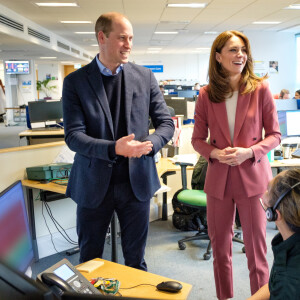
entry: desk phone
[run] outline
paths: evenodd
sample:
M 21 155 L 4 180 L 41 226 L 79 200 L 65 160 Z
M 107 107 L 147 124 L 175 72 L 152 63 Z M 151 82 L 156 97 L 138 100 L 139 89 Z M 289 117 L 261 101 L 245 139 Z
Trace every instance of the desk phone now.
M 41 282 L 49 286 L 57 296 L 61 296 L 65 291 L 72 292 L 82 293 L 87 294 L 102 294 L 74 267 L 67 259 L 63 259 L 49 268 L 43 272 L 37 275 L 37 279 Z

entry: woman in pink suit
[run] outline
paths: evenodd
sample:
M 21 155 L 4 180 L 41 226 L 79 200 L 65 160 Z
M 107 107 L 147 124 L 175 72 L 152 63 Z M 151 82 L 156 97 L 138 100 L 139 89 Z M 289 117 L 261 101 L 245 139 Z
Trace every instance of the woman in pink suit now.
M 249 41 L 245 35 L 237 31 L 227 31 L 220 34 L 213 43 L 211 50 L 209 68 L 209 85 L 200 90 L 199 96 L 196 106 L 195 124 L 192 139 L 193 148 L 209 161 L 204 190 L 207 195 L 207 216 L 208 228 L 213 250 L 215 282 L 218 300 L 233 298 L 232 253 L 232 238 L 236 207 L 237 206 L 242 226 L 250 279 L 251 294 L 255 293 L 259 288 L 268 282 L 269 274 L 266 258 L 266 219 L 261 207 L 259 199 L 266 190 L 272 174 L 267 156 L 268 152 L 280 143 L 280 134 L 276 110 L 272 95 L 264 78 L 257 77 L 253 71 L 253 64 Z M 210 133 L 210 143 L 206 142 Z

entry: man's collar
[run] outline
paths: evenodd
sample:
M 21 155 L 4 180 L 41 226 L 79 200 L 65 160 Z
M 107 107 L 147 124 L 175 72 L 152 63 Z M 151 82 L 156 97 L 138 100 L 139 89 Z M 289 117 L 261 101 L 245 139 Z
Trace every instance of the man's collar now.
M 122 63 L 116 70 L 116 74 L 112 74 L 112 71 L 103 65 L 99 59 L 98 55 L 96 55 L 96 61 L 98 66 L 101 73 L 102 74 L 105 76 L 114 76 L 118 74 L 123 68 L 124 65 Z

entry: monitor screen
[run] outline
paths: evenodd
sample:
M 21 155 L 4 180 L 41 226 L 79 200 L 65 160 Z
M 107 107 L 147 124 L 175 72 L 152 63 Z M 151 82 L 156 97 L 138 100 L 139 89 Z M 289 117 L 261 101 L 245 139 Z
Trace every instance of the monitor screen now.
M 6 74 L 12 75 L 15 74 L 29 74 L 30 72 L 30 67 L 29 61 L 5 61 L 5 70 Z
M 62 120 L 63 116 L 62 101 L 40 100 L 36 101 L 28 102 L 28 108 L 30 121 L 31 123 L 38 122 L 57 121 L 55 122 L 60 123 Z
M 286 111 L 286 122 L 287 136 L 300 136 L 300 110 L 296 110 L 292 111 Z
M 183 90 L 193 90 L 194 86 L 193 85 L 191 86 L 184 86 L 183 84 L 182 89 Z
M 177 90 L 177 85 L 164 85 L 164 89 L 166 90 L 170 90 L 170 89 L 174 91 L 175 90 Z
M 184 90 L 182 91 L 178 91 L 178 97 L 194 98 L 192 97 L 196 95 L 197 95 L 198 91 L 194 90 Z
M 281 138 L 283 138 L 287 137 L 287 130 L 286 115 L 286 111 L 277 111 L 278 117 L 279 126 L 281 134 Z
M 34 259 L 34 255 L 29 227 L 25 202 L 21 181 L 18 181 L 0 193 L 0 258 L 11 266 L 23 272 L 28 268 Z

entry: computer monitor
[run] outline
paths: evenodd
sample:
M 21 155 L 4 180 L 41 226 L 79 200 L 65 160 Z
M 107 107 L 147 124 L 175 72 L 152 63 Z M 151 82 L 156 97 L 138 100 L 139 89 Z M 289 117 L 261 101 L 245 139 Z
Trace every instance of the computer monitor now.
M 6 263 L 0 260 L 0 299 L 7 299 L 30 300 L 54 300 L 53 294 L 51 290 L 47 287 L 40 283 L 39 283 L 13 268 Z
M 196 90 L 184 90 L 182 91 L 178 91 L 178 97 L 194 98 L 192 97 L 196 95 L 197 95 L 198 91 Z
M 54 121 L 59 124 L 62 120 L 63 116 L 62 101 L 44 100 L 39 100 L 37 101 L 32 101 L 28 102 L 28 107 L 30 122 L 32 123 L 43 122 Z
M 281 138 L 286 138 L 287 136 L 287 130 L 286 115 L 286 111 L 277 111 L 278 117 L 279 127 L 281 134 Z
M 164 85 L 164 89 L 167 90 L 177 90 L 177 85 Z
M 4 261 L 9 265 L 17 269 L 22 272 L 25 272 L 32 262 L 34 258 L 34 254 L 29 226 L 22 185 L 21 181 L 17 181 L 2 192 L 0 194 L 0 259 Z
M 295 110 L 291 111 L 286 111 L 286 122 L 287 136 L 300 136 L 300 110 Z
M 184 86 L 183 84 L 182 89 L 183 90 L 193 90 L 194 86 L 193 85 L 191 86 Z

